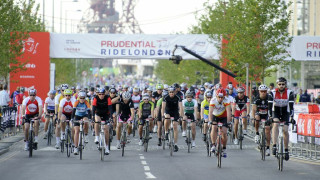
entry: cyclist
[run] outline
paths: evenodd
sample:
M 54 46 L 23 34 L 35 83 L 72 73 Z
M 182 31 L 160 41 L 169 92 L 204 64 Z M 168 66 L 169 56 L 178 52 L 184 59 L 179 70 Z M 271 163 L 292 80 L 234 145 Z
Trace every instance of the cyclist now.
M 40 97 L 36 96 L 37 92 L 36 89 L 30 89 L 28 92 L 29 96 L 24 99 L 22 103 L 22 112 L 24 121 L 25 129 L 25 146 L 24 150 L 26 150 L 27 151 L 29 146 L 28 145 L 29 125 L 31 119 L 34 119 L 34 131 L 35 135 L 34 139 L 34 143 L 38 143 L 38 139 L 39 123 L 40 125 L 39 121 L 41 118 L 42 113 L 43 109 L 42 105 L 42 101 Z
M 189 90 L 187 90 L 186 95 L 186 99 L 182 100 L 182 105 L 184 113 L 182 125 L 183 130 L 182 135 L 184 137 L 186 137 L 186 125 L 187 125 L 186 121 L 187 119 L 191 119 L 192 140 L 191 144 L 193 148 L 194 147 L 196 146 L 195 141 L 196 132 L 195 125 L 195 121 L 196 121 L 195 117 L 198 117 L 198 113 L 197 108 L 198 105 L 196 100 L 194 99 L 193 98 L 193 92 L 192 92 Z
M 157 120 L 158 130 L 157 129 L 158 141 L 158 146 L 161 146 L 162 144 L 161 140 L 162 126 L 164 119 L 163 120 L 161 114 L 163 114 L 161 110 L 162 108 L 162 104 L 163 98 L 167 95 L 168 95 L 167 91 L 163 91 L 162 93 L 162 97 L 157 101 L 156 109 L 154 110 L 156 110 L 154 115 Z
M 55 96 L 55 92 L 56 94 L 55 90 L 50 90 L 48 94 L 49 94 L 49 98 L 48 96 L 45 100 L 44 107 L 44 114 L 46 115 L 45 117 L 46 121 L 45 119 L 44 132 L 45 132 L 44 139 L 47 139 L 48 134 L 47 132 L 50 119 L 50 114 L 55 114 L 55 100 L 54 102 Z
M 156 102 L 162 97 L 163 89 L 163 84 L 160 84 L 160 83 L 156 85 L 156 87 L 157 91 L 154 91 L 152 94 L 152 100 L 154 104 L 155 105 L 158 103 Z M 158 131 L 157 130 L 157 126 L 156 122 L 154 125 L 153 123 L 152 121 L 152 124 L 149 125 L 152 127 L 154 126 L 153 131 L 154 132 Z M 155 106 L 154 111 L 154 113 L 155 115 L 157 111 L 157 107 Z
M 120 149 L 120 145 L 121 129 L 123 125 L 123 122 L 126 121 L 131 122 L 132 118 L 132 117 L 134 114 L 134 104 L 131 98 L 131 94 L 128 92 L 123 92 L 121 96 L 122 98 L 120 99 L 119 106 L 119 112 L 116 113 L 119 114 L 117 129 L 117 149 Z M 132 125 L 133 124 L 129 123 L 128 132 L 128 137 L 131 133 L 132 129 Z
M 269 156 L 270 154 L 270 148 L 269 150 L 270 144 L 270 123 L 268 120 L 268 98 L 267 94 L 268 88 L 266 85 L 262 84 L 263 85 L 260 85 L 258 89 L 259 91 L 259 95 L 254 99 L 252 109 L 252 117 L 254 117 L 255 123 L 255 130 L 256 132 L 255 141 L 258 145 L 260 139 L 259 132 L 259 121 L 262 119 L 266 120 L 265 127 L 266 140 L 267 142 L 266 155 Z
M 227 157 L 226 147 L 227 143 L 227 133 L 228 123 L 231 122 L 231 111 L 230 102 L 225 98 L 226 94 L 226 91 L 222 88 L 220 88 L 216 90 L 216 98 L 211 99 L 210 103 L 209 112 L 209 122 L 212 123 L 211 139 L 213 144 L 211 150 L 213 152 L 215 152 L 216 147 L 217 131 L 217 126 L 218 122 L 223 123 L 222 134 L 222 141 L 224 141 L 220 144 L 223 144 L 223 157 Z
M 201 112 L 201 104 L 205 97 L 205 89 L 204 87 L 200 87 L 200 89 L 196 94 L 196 100 L 198 104 L 198 112 L 200 112 Z M 202 115 L 199 113 L 200 116 Z M 199 117 L 197 117 L 197 118 L 201 118 Z
M 175 88 L 175 92 L 177 96 L 179 96 L 181 100 L 184 99 L 184 95 L 181 91 L 181 88 L 179 84 L 178 83 L 174 83 L 173 86 Z
M 234 92 L 234 88 L 232 84 L 229 84 L 227 85 L 228 93 L 227 93 L 230 97 L 231 95 L 234 99 L 237 95 L 237 94 L 238 93 Z
M 91 117 L 90 106 L 89 102 L 86 100 L 86 96 L 85 92 L 79 92 L 78 94 L 79 100 L 76 101 L 73 106 L 72 116 L 71 119 L 75 121 L 73 121 L 74 129 L 74 140 L 75 148 L 74 155 L 78 155 L 79 134 L 80 128 L 80 124 L 78 121 L 82 119 L 85 123 L 84 126 L 88 126 L 88 117 Z M 84 128 L 84 135 L 85 133 L 84 139 L 85 143 L 88 143 L 88 128 Z
M 101 121 L 105 121 L 105 127 L 104 131 L 105 137 L 105 146 L 106 144 L 105 153 L 107 155 L 109 155 L 108 142 L 109 144 L 109 121 L 110 115 L 112 115 L 113 114 L 112 109 L 112 105 L 111 98 L 106 96 L 105 93 L 105 89 L 103 88 L 99 88 L 98 91 L 98 96 L 93 99 L 92 104 L 92 119 L 96 120 L 95 121 L 95 144 L 97 144 L 99 143 L 99 139 L 100 129 L 99 124 Z
M 57 94 L 55 97 L 55 111 L 56 115 L 55 113 L 56 118 L 58 118 L 59 106 L 60 102 L 64 97 L 64 92 L 67 88 L 68 90 L 68 85 L 66 84 L 62 84 L 60 87 L 60 94 Z M 60 146 L 61 126 L 57 125 L 59 126 L 56 126 L 55 134 L 56 136 L 56 143 L 55 147 L 58 149 Z M 59 123 L 58 121 L 57 123 Z
M 177 144 L 178 138 L 178 123 L 179 119 L 183 113 L 182 105 L 182 101 L 180 97 L 179 96 L 175 94 L 175 89 L 174 87 L 170 87 L 169 89 L 168 87 L 169 95 L 165 96 L 162 103 L 162 113 L 163 111 L 165 115 L 161 118 L 165 119 L 165 132 L 166 140 L 168 140 L 168 130 L 171 123 L 171 121 L 170 117 L 172 117 L 174 118 L 173 122 L 174 134 L 174 151 L 177 152 L 179 148 L 178 148 Z M 180 110 L 180 114 L 179 112 Z
M 76 100 L 72 96 L 73 91 L 69 89 L 65 89 L 64 91 L 64 95 L 65 97 L 60 101 L 59 106 L 58 119 L 60 120 L 61 132 L 62 130 L 61 140 L 65 140 L 65 136 L 66 120 L 71 120 L 71 117 L 73 109 L 73 105 Z M 71 127 L 72 127 L 71 122 L 69 122 L 70 126 Z
M 269 116 L 273 115 L 272 116 L 274 122 L 273 125 L 272 133 L 273 145 L 272 154 L 275 155 L 277 150 L 276 147 L 279 131 L 278 126 L 279 126 L 278 122 L 285 122 L 284 128 L 283 129 L 285 152 L 285 161 L 289 160 L 288 144 L 289 138 L 288 130 L 289 120 L 289 115 L 291 118 L 291 123 L 296 123 L 293 119 L 294 94 L 292 91 L 286 88 L 287 81 L 285 78 L 281 77 L 276 81 L 278 88 L 271 91 L 271 92 L 268 97 L 268 106 Z
M 205 97 L 203 101 L 201 103 L 201 119 L 204 120 L 203 133 L 203 141 L 206 141 L 206 134 L 208 130 L 209 111 L 209 107 L 211 98 L 212 98 L 212 94 L 211 91 L 206 91 L 205 93 Z
M 238 129 L 239 118 L 240 116 L 242 117 L 243 127 L 243 134 L 246 135 L 247 135 L 247 117 L 249 117 L 250 107 L 250 99 L 246 96 L 244 94 L 245 90 L 243 87 L 239 87 L 237 90 L 238 94 L 234 99 L 232 109 L 232 111 L 234 119 L 234 134 L 235 138 L 234 140 L 234 144 L 238 144 L 238 133 L 237 135 Z
M 140 138 L 139 145 L 141 146 L 143 144 L 142 139 L 142 133 L 143 127 L 145 123 L 145 119 L 149 118 L 149 117 L 153 118 L 154 116 L 154 103 L 151 101 L 149 101 L 149 95 L 144 93 L 142 102 L 140 102 L 139 107 L 139 134 Z M 149 126 L 149 132 L 151 132 L 152 128 L 153 127 Z M 152 119 L 149 120 L 149 121 L 151 125 Z M 151 138 L 151 133 L 150 136 Z
M 115 130 L 117 126 L 117 119 L 116 119 L 118 114 L 116 113 L 119 112 L 119 100 L 117 96 L 116 97 L 116 93 L 117 93 L 115 88 L 111 88 L 109 91 L 109 97 L 111 98 L 112 104 L 112 109 L 113 115 L 112 113 L 113 125 L 113 135 L 116 135 Z

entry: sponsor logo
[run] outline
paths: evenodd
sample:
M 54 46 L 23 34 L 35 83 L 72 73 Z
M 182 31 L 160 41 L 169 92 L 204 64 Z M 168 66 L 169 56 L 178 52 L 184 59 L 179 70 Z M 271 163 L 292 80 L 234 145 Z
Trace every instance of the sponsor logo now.
M 32 53 L 32 54 L 36 54 L 37 52 L 37 48 L 39 45 L 39 43 L 35 42 L 36 41 L 32 38 L 30 37 L 25 41 L 23 41 L 23 46 L 24 46 L 22 50 L 22 52 L 27 52 L 25 51 Z

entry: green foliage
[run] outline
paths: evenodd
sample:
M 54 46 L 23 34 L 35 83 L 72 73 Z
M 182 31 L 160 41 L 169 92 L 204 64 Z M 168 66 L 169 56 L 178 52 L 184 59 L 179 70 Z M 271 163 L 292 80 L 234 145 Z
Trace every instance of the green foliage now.
M 217 77 L 217 72 L 214 68 L 199 60 L 182 60 L 179 65 L 173 64 L 173 62 L 169 60 L 159 60 L 158 63 L 155 68 L 155 73 L 157 77 L 167 84 L 180 83 L 185 82 L 190 85 L 191 84 L 198 84 L 203 83 L 207 81 L 209 82 L 213 82 L 213 77 Z
M 78 63 L 76 65 L 76 59 L 51 59 L 51 63 L 55 63 L 55 70 L 56 68 L 55 77 L 55 84 L 57 85 L 64 84 L 68 84 L 72 86 L 78 85 L 77 84 L 77 82 L 81 82 L 82 80 L 82 72 L 86 70 L 88 74 L 91 74 L 90 67 L 92 67 L 92 60 L 90 59 L 78 59 Z M 75 68 L 78 67 L 77 69 Z
M 26 62 L 17 61 L 17 57 L 22 57 L 24 53 L 20 51 L 23 47 L 23 40 L 29 37 L 28 33 L 34 31 L 40 32 L 45 30 L 43 25 L 38 17 L 37 13 L 39 9 L 39 6 L 36 6 L 34 0 L 31 0 L 27 3 L 21 0 L 17 1 L 11 0 L 1 0 L 0 3 L 0 67 L 0 78 L 5 78 L 6 84 L 10 72 L 17 72 L 22 70 Z
M 193 32 L 200 32 L 208 35 L 217 42 L 222 42 L 222 38 L 228 42 L 215 44 L 222 54 L 221 64 L 226 58 L 228 61 L 225 67 L 238 75 L 237 80 L 241 82 L 245 82 L 246 76 L 246 71 L 245 64 L 248 63 L 249 67 L 250 80 L 261 81 L 266 77 L 270 76 L 277 69 L 269 67 L 274 67 L 278 65 L 284 66 L 291 62 L 284 59 L 290 56 L 286 51 L 292 40 L 287 30 L 291 12 L 288 11 L 288 5 L 279 0 L 231 0 L 227 3 L 222 0 L 218 0 L 216 4 L 205 3 L 206 12 L 199 17 L 198 25 L 191 28 Z

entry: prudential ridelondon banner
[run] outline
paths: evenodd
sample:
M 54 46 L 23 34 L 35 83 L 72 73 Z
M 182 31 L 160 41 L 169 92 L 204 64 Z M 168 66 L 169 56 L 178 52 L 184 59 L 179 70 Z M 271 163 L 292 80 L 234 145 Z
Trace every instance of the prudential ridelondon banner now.
M 136 34 L 62 34 L 50 33 L 50 58 L 104 58 L 127 59 L 168 59 L 171 55 L 175 45 L 183 45 L 204 57 L 210 59 L 219 59 L 218 51 L 207 35 L 200 35 L 196 34 L 186 35 L 158 35 Z M 194 57 L 186 53 L 181 50 L 177 50 L 175 54 L 181 55 L 185 59 L 197 59 Z

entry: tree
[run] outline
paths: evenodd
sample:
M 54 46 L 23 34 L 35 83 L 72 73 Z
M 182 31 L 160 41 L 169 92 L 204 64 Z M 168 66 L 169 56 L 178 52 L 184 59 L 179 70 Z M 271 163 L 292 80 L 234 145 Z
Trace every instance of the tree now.
M 26 1 L 21 0 L 17 1 L 13 0 L 1 0 L 0 3 L 0 61 L 0 78 L 3 78 L 7 84 L 8 77 L 10 72 L 16 72 L 24 70 L 24 65 L 28 62 L 22 62 L 18 60 L 18 57 L 24 56 L 21 50 L 23 47 L 23 40 L 29 37 L 29 32 L 36 31 L 44 31 L 45 29 L 37 13 L 39 9 L 38 5 L 36 6 L 34 0 L 29 0 L 27 4 Z
M 219 0 L 214 4 L 210 4 L 209 1 L 204 4 L 205 8 L 205 13 L 199 16 L 198 26 L 192 27 L 193 32 L 200 32 L 208 35 L 216 42 L 225 42 L 215 44 L 222 54 L 221 65 L 227 59 L 226 68 L 237 74 L 237 80 L 245 83 L 246 73 L 245 63 L 249 63 L 250 80 L 261 81 L 266 77 L 271 75 L 272 72 L 277 71 L 274 67 L 278 65 L 283 66 L 287 65 L 290 61 L 284 60 L 290 56 L 286 50 L 289 46 L 292 40 L 287 30 L 291 13 L 288 9 L 288 5 L 280 0 L 229 0 L 227 4 L 224 0 Z
M 193 84 L 199 84 L 204 82 L 202 81 L 206 81 L 213 82 L 213 77 L 217 77 L 217 72 L 214 68 L 199 60 L 182 60 L 178 65 L 169 60 L 159 60 L 158 63 L 155 68 L 155 73 L 157 77 L 167 84 L 180 83 L 185 82 L 190 85 Z

